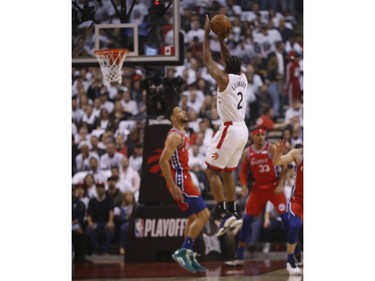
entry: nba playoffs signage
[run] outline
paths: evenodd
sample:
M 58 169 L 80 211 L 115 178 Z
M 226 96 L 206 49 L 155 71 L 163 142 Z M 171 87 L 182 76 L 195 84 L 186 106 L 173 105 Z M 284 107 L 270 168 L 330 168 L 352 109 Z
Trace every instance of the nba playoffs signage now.
M 134 236 L 137 238 L 145 238 L 152 237 L 150 238 L 161 237 L 184 237 L 184 231 L 186 223 L 186 219 L 177 218 L 164 218 L 154 219 L 144 218 L 146 219 L 140 218 L 136 218 L 135 221 Z
M 174 251 L 181 247 L 184 239 L 184 231 L 187 220 L 176 205 L 150 206 L 143 205 L 139 207 L 135 210 L 133 219 L 130 223 L 126 250 L 125 261 L 129 263 L 134 262 L 172 262 L 171 255 Z M 202 234 L 198 236 L 195 242 L 195 252 L 199 252 L 201 260 L 216 260 L 221 258 L 221 242 L 215 235 L 217 229 L 214 225 L 209 223 L 204 229 Z
M 169 261 L 172 253 L 182 245 L 184 238 L 184 230 L 186 223 L 186 219 L 183 214 L 176 205 L 172 204 L 172 205 L 149 206 L 145 205 L 137 208 L 134 213 L 134 218 L 129 227 L 128 245 L 126 249 L 125 262 L 154 262 Z

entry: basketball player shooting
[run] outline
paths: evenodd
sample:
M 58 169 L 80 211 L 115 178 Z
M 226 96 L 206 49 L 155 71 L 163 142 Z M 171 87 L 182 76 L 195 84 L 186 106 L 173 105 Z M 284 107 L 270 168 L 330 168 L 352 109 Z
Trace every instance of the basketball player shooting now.
M 227 232 L 231 227 L 234 227 L 241 222 L 236 211 L 236 203 L 235 182 L 232 173 L 237 167 L 243 151 L 248 139 L 248 130 L 244 121 L 246 108 L 246 90 L 248 83 L 245 74 L 241 72 L 241 62 L 239 58 L 235 56 L 231 56 L 223 40 L 229 35 L 224 25 L 223 28 L 223 33 L 219 33 L 218 38 L 221 48 L 221 58 L 226 67 L 222 71 L 213 60 L 209 44 L 209 35 L 211 30 L 209 17 L 206 14 L 205 25 L 205 37 L 203 43 L 203 54 L 204 62 L 209 73 L 217 83 L 217 110 L 222 123 L 219 129 L 211 141 L 205 159 L 208 169 L 208 174 L 211 190 L 216 202 L 216 211 L 215 216 L 220 219 L 220 224 L 219 229 L 216 235 L 220 236 Z

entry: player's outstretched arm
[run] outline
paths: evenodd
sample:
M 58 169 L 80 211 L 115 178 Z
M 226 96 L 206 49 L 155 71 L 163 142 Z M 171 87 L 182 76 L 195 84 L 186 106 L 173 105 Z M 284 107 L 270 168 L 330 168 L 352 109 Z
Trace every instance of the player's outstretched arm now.
M 205 34 L 203 44 L 203 56 L 204 62 L 210 75 L 214 78 L 218 85 L 220 90 L 224 90 L 226 88 L 227 84 L 227 77 L 223 71 L 219 68 L 212 58 L 212 54 L 209 45 L 209 35 L 211 30 L 210 27 L 210 21 L 208 15 L 206 15 L 205 24 L 204 29 L 205 27 Z
M 224 63 L 230 56 L 230 53 L 224 41 L 225 37 L 218 36 L 218 37 L 220 44 L 221 52 L 221 56 Z

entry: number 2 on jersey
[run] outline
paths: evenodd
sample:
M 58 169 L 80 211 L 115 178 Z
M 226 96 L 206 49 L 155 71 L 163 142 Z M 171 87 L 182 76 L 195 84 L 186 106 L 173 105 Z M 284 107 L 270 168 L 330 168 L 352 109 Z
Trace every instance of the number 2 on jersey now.
M 241 105 L 243 98 L 243 94 L 240 92 L 236 94 L 239 96 L 240 96 L 240 100 L 237 107 L 238 110 L 242 108 L 242 105 Z

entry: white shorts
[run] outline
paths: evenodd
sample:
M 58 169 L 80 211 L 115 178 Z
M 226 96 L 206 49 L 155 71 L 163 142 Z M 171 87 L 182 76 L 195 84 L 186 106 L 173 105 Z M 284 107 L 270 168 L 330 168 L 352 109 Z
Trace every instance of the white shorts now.
M 225 122 L 219 129 L 214 136 L 211 141 L 206 154 L 205 161 L 208 167 L 211 169 L 220 171 L 223 170 L 230 172 L 236 169 L 241 158 L 244 149 L 248 141 L 249 132 L 245 122 Z

